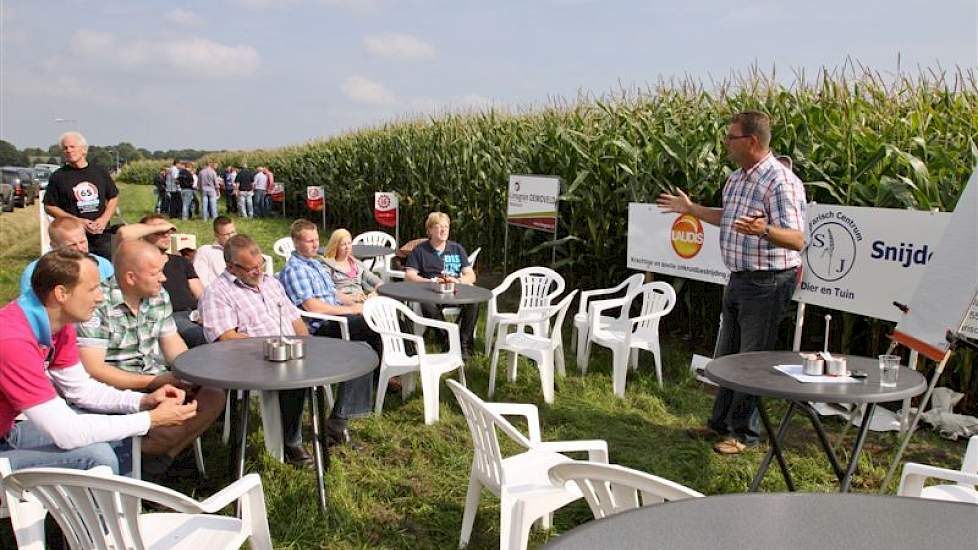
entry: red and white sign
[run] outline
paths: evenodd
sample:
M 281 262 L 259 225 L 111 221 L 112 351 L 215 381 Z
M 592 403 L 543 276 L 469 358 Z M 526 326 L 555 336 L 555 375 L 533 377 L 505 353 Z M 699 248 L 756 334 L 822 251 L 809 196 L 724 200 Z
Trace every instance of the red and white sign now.
M 323 211 L 325 202 L 324 199 L 324 188 L 321 186 L 308 186 L 307 191 L 306 204 L 308 209 L 315 212 Z
M 376 192 L 374 204 L 374 217 L 378 224 L 385 227 L 397 227 L 398 205 L 398 201 L 396 193 L 390 192 Z
M 551 233 L 556 233 L 558 210 L 558 199 L 560 191 L 560 179 L 555 176 L 544 176 L 510 175 L 508 190 L 507 221 L 510 225 L 514 225 Z

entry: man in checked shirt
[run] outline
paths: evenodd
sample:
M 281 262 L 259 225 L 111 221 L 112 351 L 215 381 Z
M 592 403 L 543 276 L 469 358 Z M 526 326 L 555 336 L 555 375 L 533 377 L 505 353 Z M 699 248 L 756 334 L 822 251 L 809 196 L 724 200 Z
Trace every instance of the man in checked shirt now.
M 753 351 L 770 350 L 776 347 L 778 326 L 786 310 L 794 289 L 805 240 L 806 197 L 802 182 L 790 169 L 776 159 L 769 149 L 771 135 L 770 118 L 762 112 L 749 111 L 734 114 L 724 141 L 729 158 L 740 167 L 728 177 L 723 190 L 721 209 L 695 204 L 681 189 L 674 195 L 663 193 L 657 199 L 658 206 L 666 212 L 690 214 L 706 222 L 720 227 L 720 246 L 723 260 L 731 274 L 723 295 L 722 322 L 717 347 L 717 356 Z M 713 446 L 715 451 L 722 454 L 738 454 L 747 447 L 756 445 L 760 438 L 756 397 L 722 388 L 717 393 L 712 415 L 705 428 L 695 431 L 697 435 L 724 438 Z

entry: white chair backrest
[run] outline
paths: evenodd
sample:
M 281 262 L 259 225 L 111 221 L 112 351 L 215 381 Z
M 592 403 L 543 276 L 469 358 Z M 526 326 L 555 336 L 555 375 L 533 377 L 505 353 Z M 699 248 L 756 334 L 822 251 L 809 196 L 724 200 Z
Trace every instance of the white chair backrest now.
M 357 235 L 352 240 L 352 245 L 365 245 L 386 246 L 396 250 L 397 244 L 394 237 L 382 231 L 369 231 Z
M 705 496 L 700 493 L 682 485 L 663 478 L 621 466 L 580 461 L 554 465 L 550 470 L 550 480 L 560 487 L 570 480 L 576 484 L 584 496 L 595 518 L 600 519 L 625 511 L 652 504 Z
M 274 276 L 274 262 L 272 257 L 266 254 L 262 254 L 264 261 L 264 269 L 265 273 L 269 276 Z
M 205 512 L 196 501 L 175 491 L 146 482 L 92 470 L 87 471 L 52 468 L 35 468 L 13 472 L 4 482 L 20 497 L 25 490 L 40 501 L 57 522 L 72 548 L 145 548 L 139 522 L 142 500 L 154 502 L 182 513 L 200 514 Z
M 365 301 L 363 305 L 363 316 L 367 324 L 372 330 L 380 335 L 383 343 L 383 354 L 388 355 L 407 356 L 405 342 L 409 340 L 416 341 L 417 337 L 412 334 L 408 334 L 401 331 L 398 314 L 413 315 L 412 310 L 402 303 L 387 297 L 375 296 Z
M 632 293 L 641 286 L 644 280 L 644 276 L 640 272 L 630 276 L 617 286 L 606 289 L 601 294 L 603 300 L 607 294 L 612 294 L 624 290 L 624 297 Z M 588 291 L 582 292 L 581 299 L 578 306 L 578 313 L 582 314 L 586 314 L 589 301 Z
M 534 266 L 520 269 L 508 275 L 496 289 L 500 293 L 504 292 L 511 285 L 518 280 L 521 286 L 521 295 L 518 310 L 523 311 L 536 308 L 549 307 L 554 299 L 562 293 L 565 287 L 564 278 L 555 271 L 545 267 Z
M 482 249 L 481 246 L 474 251 L 468 255 L 468 260 L 470 267 L 474 269 L 477 259 Z
M 291 237 L 287 236 L 279 239 L 273 244 L 273 250 L 276 255 L 288 259 L 288 258 L 294 250 L 294 243 Z
M 660 318 L 672 310 L 676 302 L 676 295 L 672 286 L 667 283 L 659 281 L 644 284 L 625 297 L 624 305 L 619 315 L 619 321 L 630 319 L 630 311 L 633 301 L 638 298 L 642 298 L 642 305 L 637 317 L 652 316 L 639 322 L 632 329 L 634 333 L 644 330 L 657 330 Z
M 503 417 L 487 408 L 484 401 L 455 380 L 447 379 L 446 383 L 455 395 L 468 425 L 473 442 L 474 451 L 473 466 L 475 472 L 484 483 L 498 488 L 504 484 L 502 464 L 503 457 L 496 430 L 497 427 L 517 443 L 527 449 L 531 448 L 531 442 Z

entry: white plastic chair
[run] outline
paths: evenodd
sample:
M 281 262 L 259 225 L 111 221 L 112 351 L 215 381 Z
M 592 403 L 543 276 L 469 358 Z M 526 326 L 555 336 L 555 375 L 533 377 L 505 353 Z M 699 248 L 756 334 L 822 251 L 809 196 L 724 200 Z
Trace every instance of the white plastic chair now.
M 206 549 L 211 550 L 239 548 L 247 541 L 253 549 L 272 549 L 261 479 L 257 474 L 248 474 L 201 503 L 175 491 L 151 483 L 114 475 L 99 468 L 88 471 L 53 468 L 32 468 L 17 471 L 5 476 L 4 483 L 6 493 L 21 499 L 33 497 L 55 518 L 72 549 L 109 548 L 123 549 L 164 548 Z M 175 511 L 166 513 L 141 513 L 140 500 L 151 501 Z M 222 509 L 237 501 L 240 507 L 240 518 L 216 514 Z
M 631 276 L 615 287 L 582 291 L 578 306 L 578 310 L 573 319 L 573 329 L 576 334 L 575 343 L 576 361 L 581 374 L 586 374 L 587 364 L 584 359 L 588 340 L 588 335 L 592 329 L 589 322 L 589 306 L 596 302 L 591 301 L 600 296 L 609 296 L 624 291 L 622 297 L 618 298 L 623 301 L 623 296 L 631 293 L 641 285 L 644 279 L 642 274 L 638 273 Z M 606 316 L 601 316 L 594 321 L 606 327 L 614 318 Z
M 530 325 L 541 333 L 545 330 L 545 313 L 556 297 L 563 293 L 566 281 L 555 271 L 545 267 L 527 267 L 516 271 L 507 276 L 499 286 L 492 290 L 492 296 L 489 301 L 485 325 L 485 351 L 488 356 L 492 348 L 493 335 L 500 320 L 515 321 L 509 325 Z M 521 284 L 521 298 L 516 312 L 499 312 L 497 303 L 498 297 L 502 294 L 517 280 Z
M 453 380 L 446 383 L 455 395 L 466 419 L 473 442 L 474 450 L 460 536 L 460 548 L 466 546 L 469 541 L 480 499 L 481 488 L 485 487 L 500 499 L 500 550 L 522 550 L 526 548 L 530 527 L 534 521 L 540 520 L 542 528 L 549 530 L 552 512 L 582 497 L 576 487 L 551 484 L 547 471 L 554 465 L 572 461 L 564 452 L 587 452 L 589 461 L 607 463 L 608 457 L 607 443 L 602 440 L 541 442 L 538 411 L 535 405 L 525 404 L 484 402 L 469 390 Z M 504 459 L 500 446 L 497 429 L 525 450 Z M 522 416 L 526 418 L 528 435 L 521 433 L 503 416 Z
M 394 250 L 397 250 L 397 243 L 394 237 L 382 231 L 369 231 L 355 236 L 352 240 L 352 245 L 363 245 L 386 246 Z M 390 278 L 391 263 L 394 253 L 392 253 L 382 257 L 374 258 L 369 268 L 376 273 L 382 278 L 384 282 L 389 282 Z
M 557 486 L 572 481 L 582 493 L 590 508 L 595 519 L 601 519 L 618 513 L 653 504 L 686 499 L 703 497 L 704 495 L 681 484 L 650 474 L 618 465 L 595 463 L 581 461 L 554 465 L 549 472 L 550 480 Z
M 624 395 L 627 369 L 630 355 L 633 371 L 638 367 L 638 350 L 643 349 L 653 353 L 656 373 L 659 384 L 662 385 L 661 358 L 658 330 L 659 320 L 673 310 L 676 300 L 675 290 L 666 282 L 651 282 L 643 285 L 626 296 L 620 303 L 615 299 L 592 304 L 590 325 L 592 329 L 588 336 L 588 343 L 585 350 L 585 362 L 589 361 L 591 343 L 610 348 L 613 354 L 613 392 L 620 397 Z M 621 307 L 619 316 L 603 326 L 596 321 L 604 311 L 615 307 Z M 642 299 L 641 309 L 637 317 L 629 318 L 633 300 Z
M 289 257 L 294 250 L 294 243 L 290 235 L 277 240 L 273 245 L 273 250 L 275 254 L 287 261 Z
M 907 463 L 904 467 L 898 492 L 898 496 L 906 496 L 978 504 L 978 456 L 978 434 L 970 438 L 960 470 L 954 470 L 916 463 Z M 946 484 L 924 487 L 924 483 L 927 478 L 935 478 L 955 483 L 952 485 Z
M 442 310 L 442 314 L 446 319 L 453 320 L 457 318 L 461 313 L 461 307 L 447 307 Z M 474 270 L 476 260 L 483 248 L 479 247 L 472 254 L 468 256 L 469 265 Z M 415 308 L 415 312 L 420 314 L 419 310 Z
M 548 323 L 552 321 L 552 325 L 548 327 L 549 336 L 538 334 L 529 334 L 519 327 L 515 333 L 508 333 L 507 326 L 511 321 L 499 320 L 498 332 L 491 362 L 488 397 L 492 398 L 495 389 L 496 369 L 500 351 L 510 351 L 509 371 L 509 382 L 515 382 L 518 356 L 523 355 L 536 362 L 539 373 L 545 402 L 551 405 L 554 401 L 554 382 L 555 370 L 562 376 L 566 375 L 561 329 L 570 304 L 577 292 L 575 289 L 562 299 L 560 303 L 550 308 L 548 312 Z
M 11 466 L 8 458 L 0 458 L 0 518 L 10 518 L 12 528 L 17 547 L 21 550 L 45 550 L 45 534 L 44 523 L 47 511 L 39 501 L 30 495 L 17 495 L 6 486 L 5 480 L 11 473 Z
M 416 314 L 405 305 L 395 300 L 384 297 L 372 297 L 363 304 L 363 316 L 369 327 L 381 336 L 383 348 L 375 406 L 375 413 L 380 414 L 382 410 L 388 383 L 391 377 L 402 376 L 402 397 L 406 398 L 413 391 L 414 383 L 413 373 L 418 372 L 421 378 L 425 423 L 430 426 L 439 420 L 439 382 L 442 375 L 458 368 L 460 380 L 465 383 L 463 359 L 458 325 L 447 322 L 428 319 Z M 422 337 L 402 332 L 400 328 L 398 313 L 417 326 L 441 329 L 448 333 L 449 349 L 448 353 L 430 353 L 425 350 L 425 343 Z M 414 343 L 415 355 L 407 355 L 407 341 Z M 412 376 L 403 376 L 411 372 Z

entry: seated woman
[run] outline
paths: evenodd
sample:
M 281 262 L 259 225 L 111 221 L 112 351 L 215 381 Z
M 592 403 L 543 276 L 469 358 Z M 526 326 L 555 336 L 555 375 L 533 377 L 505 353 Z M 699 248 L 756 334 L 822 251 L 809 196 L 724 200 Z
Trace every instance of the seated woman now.
M 337 295 L 343 302 L 347 302 L 346 297 L 352 303 L 363 302 L 370 296 L 375 294 L 376 290 L 383 282 L 379 276 L 367 269 L 361 261 L 352 256 L 352 236 L 348 230 L 341 228 L 333 232 L 325 248 L 324 261 L 330 272 L 331 277 L 336 287 Z

